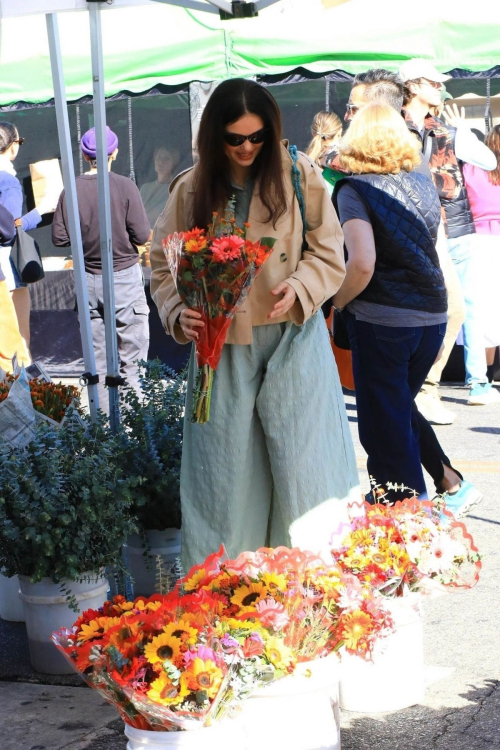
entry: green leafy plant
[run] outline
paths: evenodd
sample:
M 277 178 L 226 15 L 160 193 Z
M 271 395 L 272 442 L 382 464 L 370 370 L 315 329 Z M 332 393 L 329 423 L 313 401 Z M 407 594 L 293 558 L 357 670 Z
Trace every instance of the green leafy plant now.
M 80 580 L 85 573 L 102 571 L 107 565 L 120 564 L 120 548 L 127 536 L 137 530 L 131 511 L 135 489 L 141 479 L 125 473 L 115 461 L 119 443 L 102 421 L 93 424 L 86 418 L 82 427 L 68 429 L 63 425 L 59 430 L 44 422 L 37 424 L 34 440 L 22 450 L 12 448 L 0 440 L 0 565 L 8 576 L 19 574 L 29 576 L 33 583 L 47 576 L 55 582 Z
M 122 428 L 117 437 L 121 445 L 115 458 L 126 476 L 141 478 L 132 491 L 134 501 L 133 510 L 141 532 L 151 529 L 181 528 L 180 491 L 180 471 L 182 448 L 182 437 L 186 390 L 186 378 L 184 372 L 179 375 L 157 359 L 149 362 L 139 361 L 141 386 L 143 391 L 141 399 L 132 388 L 125 388 L 122 392 Z

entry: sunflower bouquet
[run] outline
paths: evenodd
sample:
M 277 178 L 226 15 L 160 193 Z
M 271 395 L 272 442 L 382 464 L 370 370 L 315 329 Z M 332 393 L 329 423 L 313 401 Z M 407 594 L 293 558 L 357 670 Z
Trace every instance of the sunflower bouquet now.
M 282 655 L 274 665 L 282 664 L 288 659 L 299 662 L 309 661 L 339 650 L 343 645 L 349 651 L 370 659 L 375 642 L 392 630 L 391 618 L 380 601 L 374 598 L 372 587 L 354 576 L 345 574 L 338 565 L 327 564 L 317 555 L 297 549 L 280 547 L 275 549 L 262 548 L 253 553 L 243 553 L 234 560 L 222 560 L 223 550 L 207 559 L 203 565 L 195 566 L 178 585 L 186 595 L 205 593 L 215 597 L 220 601 L 222 614 L 231 619 L 232 623 L 240 622 L 245 624 L 258 623 L 266 629 L 272 638 L 274 648 Z
M 222 606 L 219 598 L 204 591 L 192 596 L 179 598 L 175 592 L 167 595 L 154 595 L 148 599 L 140 597 L 131 603 L 119 595 L 97 611 L 89 610 L 83 613 L 70 631 L 65 629 L 53 634 L 54 643 L 89 685 L 115 706 L 126 723 L 135 728 L 156 731 L 172 731 L 187 730 L 207 725 L 230 714 L 237 703 L 257 685 L 293 671 L 295 662 L 290 652 L 279 644 L 258 621 L 245 623 L 221 616 Z
M 478 581 L 481 565 L 478 551 L 464 524 L 455 520 L 453 516 L 445 510 L 438 514 L 433 503 L 412 497 L 396 503 L 392 506 L 381 503 L 351 506 L 351 523 L 340 527 L 331 540 L 333 561 L 346 573 L 350 573 L 373 586 L 384 597 L 400 597 L 411 591 L 447 590 L 461 588 L 471 588 Z
M 230 201 L 222 217 L 215 211 L 209 229 L 194 228 L 183 233 L 174 233 L 163 240 L 163 249 L 180 298 L 186 306 L 199 312 L 204 326 L 199 331 L 199 337 L 196 343 L 197 370 L 192 420 L 201 424 L 206 423 L 210 416 L 210 405 L 214 374 L 219 363 L 228 328 L 235 313 L 245 300 L 254 281 L 271 252 L 276 240 L 267 236 L 256 242 L 251 242 L 246 236 L 249 223 L 240 228 L 235 223 L 234 198 Z

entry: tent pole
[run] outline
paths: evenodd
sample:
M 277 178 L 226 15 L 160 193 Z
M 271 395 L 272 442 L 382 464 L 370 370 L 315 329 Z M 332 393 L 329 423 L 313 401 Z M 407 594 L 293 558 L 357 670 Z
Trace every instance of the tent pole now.
M 61 54 L 57 15 L 52 13 L 46 15 L 46 19 L 54 92 L 55 106 L 65 190 L 74 272 L 80 331 L 86 372 L 82 379 L 87 384 L 90 413 L 92 420 L 96 419 L 99 406 L 97 384 L 93 382 L 95 374 L 95 361 L 92 336 L 87 285 L 86 285 L 82 242 L 70 132 Z
M 117 340 L 116 330 L 111 221 L 110 195 L 108 165 L 103 60 L 101 23 L 101 2 L 91 2 L 89 6 L 90 23 L 91 56 L 93 87 L 93 104 L 97 152 L 97 171 L 99 218 L 103 283 L 103 293 L 107 370 L 106 382 L 109 392 L 110 424 L 112 431 L 116 431 L 119 424 L 119 404 L 118 385 L 123 382 L 119 375 Z

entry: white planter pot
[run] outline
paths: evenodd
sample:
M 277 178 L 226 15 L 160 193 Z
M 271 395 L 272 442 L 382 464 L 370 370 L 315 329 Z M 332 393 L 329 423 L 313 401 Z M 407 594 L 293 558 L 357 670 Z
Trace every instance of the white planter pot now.
M 60 584 L 53 583 L 51 579 L 45 577 L 38 583 L 32 584 L 27 576 L 19 576 L 20 590 L 20 597 L 23 603 L 32 665 L 36 671 L 47 674 L 69 674 L 74 672 L 71 666 L 57 650 L 51 639 L 51 634 L 62 627 L 71 628 L 79 615 L 68 607 L 65 595 L 61 592 Z M 96 609 L 102 606 L 107 597 L 108 581 L 104 577 L 95 578 L 95 574 L 88 574 L 91 578 L 90 582 L 66 582 L 81 611 L 91 608 Z
M 244 725 L 246 741 L 246 750 L 277 750 L 281 748 L 288 750 L 340 750 L 340 727 L 338 701 L 339 661 L 336 653 L 325 658 L 298 664 L 295 673 L 253 693 L 242 705 L 242 717 Z
M 125 725 L 125 734 L 129 740 L 127 744 L 127 750 L 165 750 L 179 747 L 183 750 L 227 750 L 231 748 L 240 748 L 240 750 L 246 750 L 245 740 L 239 718 L 235 719 L 225 719 L 219 722 L 215 722 L 212 727 L 201 727 L 195 730 L 175 732 L 157 732 L 142 730 Z
M 341 659 L 340 706 L 345 710 L 369 713 L 395 711 L 423 702 L 425 692 L 423 644 L 423 629 L 420 599 L 409 596 L 386 601 L 396 625 L 395 632 L 378 643 L 375 651 L 373 662 L 367 662 L 359 657 L 343 653 Z
M 124 561 L 132 578 L 132 584 L 134 597 L 140 596 L 151 596 L 156 590 L 156 578 L 157 572 L 156 557 L 161 556 L 163 560 L 165 571 L 173 576 L 173 569 L 176 559 L 180 556 L 181 546 L 181 530 L 172 528 L 161 531 L 149 529 L 146 533 L 150 549 L 149 570 L 144 555 L 144 548 L 141 536 L 137 534 L 131 535 L 123 546 Z M 171 579 L 175 584 L 175 578 Z
M 24 613 L 23 604 L 19 596 L 19 580 L 17 575 L 9 578 L 0 573 L 0 616 L 3 620 L 19 622 L 24 622 Z

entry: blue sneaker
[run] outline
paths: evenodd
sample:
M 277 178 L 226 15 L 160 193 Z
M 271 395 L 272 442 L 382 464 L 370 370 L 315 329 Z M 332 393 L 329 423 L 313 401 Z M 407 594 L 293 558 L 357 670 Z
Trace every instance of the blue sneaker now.
M 440 497 L 444 500 L 446 509 L 452 513 L 456 519 L 466 516 L 472 507 L 478 504 L 482 501 L 483 497 L 482 493 L 469 482 L 462 480 L 459 490 L 452 494 L 446 492 Z M 442 519 L 443 521 L 447 518 L 443 513 Z
M 481 384 L 476 384 L 470 388 L 469 392 L 468 405 L 486 405 L 500 403 L 500 395 L 496 389 L 489 383 L 479 383 Z

